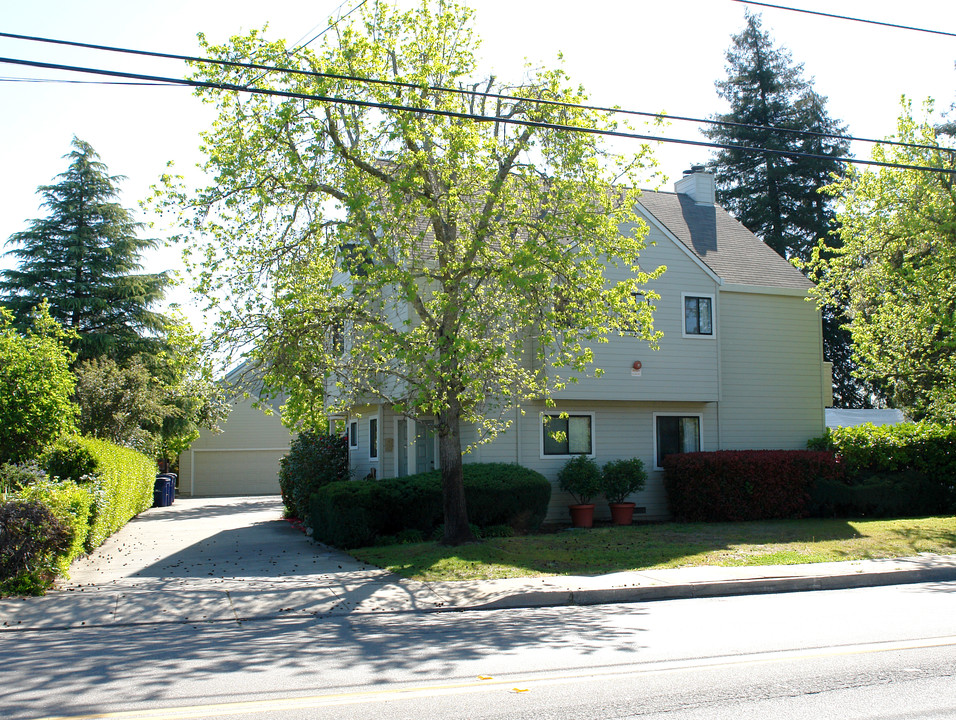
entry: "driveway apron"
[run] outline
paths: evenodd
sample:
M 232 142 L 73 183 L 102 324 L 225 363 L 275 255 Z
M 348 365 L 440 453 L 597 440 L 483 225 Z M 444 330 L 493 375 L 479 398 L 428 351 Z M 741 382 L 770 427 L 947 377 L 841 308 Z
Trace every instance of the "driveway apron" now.
M 315 542 L 282 518 L 282 505 L 279 496 L 221 498 L 178 498 L 172 506 L 147 510 L 134 519 L 91 554 L 74 562 L 68 579 L 42 598 L 11 598 L 0 601 L 0 622 L 4 629 L 16 629 L 180 622 L 240 622 L 255 619 L 427 610 L 443 605 L 427 584 L 401 579 L 380 569 L 367 566 L 342 553 Z

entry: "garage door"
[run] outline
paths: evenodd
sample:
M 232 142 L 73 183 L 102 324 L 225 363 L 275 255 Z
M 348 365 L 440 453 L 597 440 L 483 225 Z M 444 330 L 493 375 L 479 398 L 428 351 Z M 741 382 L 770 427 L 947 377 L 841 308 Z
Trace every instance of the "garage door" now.
M 279 469 L 279 459 L 286 454 L 288 450 L 250 450 L 232 451 L 211 450 L 194 452 L 194 468 L 193 495 L 217 496 L 279 494 L 279 487 L 277 473 Z

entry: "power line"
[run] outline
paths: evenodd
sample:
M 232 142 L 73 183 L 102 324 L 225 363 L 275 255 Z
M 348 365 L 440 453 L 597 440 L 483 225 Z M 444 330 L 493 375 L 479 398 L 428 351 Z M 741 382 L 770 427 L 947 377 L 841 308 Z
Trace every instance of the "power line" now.
M 417 90 L 427 89 L 431 91 L 517 102 L 533 102 L 541 105 L 627 115 L 665 120 L 670 120 L 727 127 L 761 130 L 805 137 L 810 137 L 931 150 L 937 150 L 937 147 L 898 141 L 868 138 L 788 128 L 706 119 L 604 106 L 586 105 L 539 98 L 531 98 L 473 90 L 432 86 L 423 86 L 396 80 L 389 80 L 280 67 L 255 63 L 248 63 L 117 47 L 0 32 L 1 37 L 127 54 L 244 69 L 261 70 L 315 78 L 364 83 Z M 248 88 L 264 75 L 260 75 L 241 87 Z
M 297 45 L 296 48 L 302 47 L 306 47 L 332 29 L 339 23 L 357 11 L 366 4 L 370 0 L 363 0 L 359 4 L 343 15 L 340 16 L 326 28 L 308 41 L 301 45 Z M 337 10 L 341 9 L 345 3 L 344 1 L 338 6 Z
M 872 20 L 840 15 L 806 9 L 790 7 L 763 2 L 757 2 L 753 0 L 732 0 L 739 3 L 806 14 L 881 26 L 912 31 L 935 34 L 952 37 L 956 37 L 956 33 L 930 29 Z
M 117 71 L 0 57 L 1 63 L 146 81 L 176 84 L 184 86 L 237 92 L 348 105 L 352 106 L 483 122 L 490 122 L 566 132 L 577 132 L 600 136 L 731 150 L 780 156 L 831 160 L 845 164 L 861 165 L 956 174 L 956 169 L 952 169 L 828 156 L 819 154 L 674 138 L 522 119 L 513 117 L 491 116 L 448 110 L 442 110 L 290 91 L 246 87 L 234 84 L 146 75 Z M 948 150 L 937 146 L 936 150 Z
M 9 82 L 65 84 L 88 85 L 113 86 L 172 87 L 179 87 L 175 84 L 162 82 L 120 82 L 80 80 L 71 80 L 47 78 L 5 77 L 0 77 L 0 82 Z

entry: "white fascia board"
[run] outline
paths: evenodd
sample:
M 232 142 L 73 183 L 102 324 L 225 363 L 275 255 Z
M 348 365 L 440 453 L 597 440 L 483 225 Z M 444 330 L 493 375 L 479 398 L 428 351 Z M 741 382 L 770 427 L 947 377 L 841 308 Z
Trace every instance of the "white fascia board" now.
M 638 201 L 637 212 L 656 228 L 675 245 L 703 271 L 713 281 L 718 285 L 722 285 L 724 281 L 707 265 L 699 258 L 664 225 L 645 207 Z
M 718 291 L 723 292 L 727 292 L 759 294 L 789 296 L 794 297 L 801 297 L 805 298 L 809 297 L 809 289 L 787 288 L 782 287 L 766 286 L 743 284 L 731 284 L 722 284 Z

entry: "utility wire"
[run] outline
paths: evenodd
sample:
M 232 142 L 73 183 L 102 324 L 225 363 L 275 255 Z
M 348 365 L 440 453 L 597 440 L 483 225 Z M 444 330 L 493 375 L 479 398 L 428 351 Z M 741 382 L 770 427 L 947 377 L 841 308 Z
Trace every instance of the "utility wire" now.
M 846 16 L 799 8 L 785 6 L 751 0 L 732 0 L 739 3 L 812 15 L 881 26 L 912 31 L 935 34 L 952 37 L 956 37 L 956 33 L 910 26 L 892 23 L 859 18 Z
M 306 42 L 300 45 L 296 45 L 295 49 L 306 47 L 332 29 L 339 23 L 357 11 L 366 4 L 370 0 L 363 0 L 359 4 L 343 15 L 340 16 L 326 28 Z M 343 1 L 336 10 L 340 10 L 345 3 Z
M 418 90 L 426 89 L 435 92 L 481 97 L 516 102 L 533 102 L 541 105 L 610 113 L 728 127 L 760 130 L 800 136 L 895 146 L 927 150 L 936 150 L 941 148 L 926 145 L 770 126 L 705 119 L 661 113 L 623 109 L 615 107 L 586 105 L 538 98 L 531 98 L 472 90 L 431 86 L 426 87 L 401 81 L 369 78 L 249 63 L 108 46 L 0 32 L 0 36 L 9 38 L 143 56 L 244 69 L 269 71 L 316 78 L 364 83 Z M 242 87 L 247 88 L 264 75 L 260 75 Z
M 48 78 L 3 77 L 0 77 L 0 82 L 44 83 L 69 84 L 111 86 L 174 87 L 178 87 L 178 85 L 164 82 L 124 82 L 118 81 L 114 82 L 106 81 L 78 80 L 71 80 Z
M 442 110 L 298 92 L 246 87 L 233 84 L 156 76 L 0 57 L 0 63 L 155 82 L 161 82 L 185 86 L 332 103 L 368 108 L 468 120 L 479 122 L 489 122 L 569 132 L 579 132 L 593 135 L 721 149 L 780 156 L 831 160 L 845 164 L 861 165 L 911 170 L 918 170 L 949 174 L 956 174 L 956 169 L 944 168 L 837 157 L 811 153 L 673 138 L 578 126 L 521 119 L 513 117 L 491 116 L 447 110 Z M 933 148 L 940 151 L 946 148 Z

